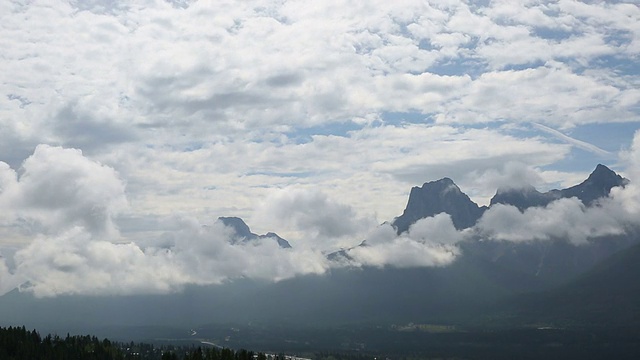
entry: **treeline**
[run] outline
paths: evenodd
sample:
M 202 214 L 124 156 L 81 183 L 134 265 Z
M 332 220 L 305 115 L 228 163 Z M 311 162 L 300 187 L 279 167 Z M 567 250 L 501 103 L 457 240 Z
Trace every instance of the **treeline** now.
M 99 360 L 126 359 L 124 354 L 118 346 L 106 339 L 101 341 L 94 336 L 70 336 L 68 335 L 64 338 L 57 336 L 48 335 L 42 338 L 36 330 L 29 331 L 22 327 L 9 327 L 7 328 L 0 328 L 0 359 L 16 360 L 29 359 L 57 360 L 76 359 Z
M 43 337 L 35 330 L 30 331 L 23 327 L 0 327 L 0 360 L 6 360 L 113 360 L 147 359 L 152 360 L 285 360 L 283 355 L 275 356 L 268 356 L 263 353 L 255 353 L 251 351 L 211 348 L 176 346 L 161 347 L 157 348 L 150 344 L 138 343 L 125 343 L 113 342 L 107 339 L 101 340 L 94 336 L 70 336 L 62 337 L 55 335 L 48 335 Z
M 285 360 L 283 355 L 271 357 L 273 356 L 266 357 L 268 356 L 263 353 L 254 353 L 253 351 L 241 350 L 236 351 L 226 348 L 207 348 L 203 349 L 202 347 L 190 348 L 178 347 L 180 348 L 166 349 L 163 354 L 161 360 L 177 360 L 181 359 L 188 360 Z

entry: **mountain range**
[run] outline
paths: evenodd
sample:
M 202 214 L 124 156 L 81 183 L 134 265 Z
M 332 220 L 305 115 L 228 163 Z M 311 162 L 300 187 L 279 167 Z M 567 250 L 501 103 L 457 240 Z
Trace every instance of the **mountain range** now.
M 590 324 L 640 327 L 640 288 L 635 278 L 640 272 L 640 247 L 637 228 L 626 233 L 598 238 L 579 246 L 562 239 L 523 242 L 489 241 L 474 237 L 458 244 L 462 254 L 449 266 L 400 268 L 388 267 L 338 267 L 323 275 L 300 276 L 275 283 L 246 279 L 216 286 L 189 286 L 180 294 L 113 297 L 62 296 L 52 299 L 39 299 L 14 291 L 0 297 L 0 319 L 9 323 L 25 322 L 46 329 L 66 324 L 80 327 L 89 324 L 139 326 L 152 324 L 159 326 L 190 326 L 214 323 L 306 324 L 313 327 L 353 324 L 390 324 L 417 323 L 486 326 L 523 326 L 540 323 L 567 326 L 574 324 Z M 608 196 L 612 188 L 625 186 L 630 182 L 605 166 L 599 164 L 585 181 L 572 187 L 542 193 L 532 187 L 499 189 L 488 206 L 477 206 L 449 177 L 411 188 L 407 205 L 403 213 L 391 222 L 398 234 L 404 233 L 417 221 L 443 212 L 449 214 L 455 227 L 460 230 L 473 227 L 487 210 L 498 204 L 512 205 L 521 211 L 534 207 L 546 206 L 556 199 L 576 197 L 587 207 L 598 206 L 598 199 Z M 234 242 L 245 242 L 260 238 L 274 239 L 284 251 L 292 245 L 274 233 L 255 235 L 241 218 L 221 217 L 220 221 L 235 232 Z
M 515 206 L 521 211 L 533 207 L 545 206 L 558 199 L 576 197 L 586 206 L 592 206 L 596 200 L 608 196 L 611 189 L 618 186 L 625 186 L 629 181 L 602 164 L 598 164 L 595 169 L 584 182 L 566 189 L 549 191 L 544 193 L 539 192 L 532 186 L 498 189 L 496 193 L 491 200 L 489 207 L 485 206 L 480 207 L 465 194 L 460 189 L 451 179 L 447 178 L 425 183 L 420 187 L 412 187 L 408 202 L 403 214 L 397 217 L 392 223 L 399 233 L 407 231 L 417 220 L 444 212 L 451 216 L 454 226 L 459 230 L 471 227 L 480 219 L 485 211 L 495 204 L 503 204 Z

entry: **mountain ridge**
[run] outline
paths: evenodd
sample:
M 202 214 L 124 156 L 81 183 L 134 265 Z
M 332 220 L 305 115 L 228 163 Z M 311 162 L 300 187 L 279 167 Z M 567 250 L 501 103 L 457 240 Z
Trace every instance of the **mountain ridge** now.
M 408 201 L 403 214 L 395 218 L 392 223 L 399 234 L 408 230 L 410 226 L 418 220 L 445 212 L 451 216 L 454 226 L 459 230 L 473 226 L 482 215 L 487 207 L 480 207 L 465 194 L 460 189 L 451 179 L 446 177 L 439 180 L 424 183 L 421 187 L 412 187 Z
M 227 227 L 232 229 L 234 232 L 233 243 L 243 243 L 258 239 L 272 239 L 276 241 L 280 248 L 286 249 L 292 247 L 289 242 L 274 232 L 269 232 L 263 235 L 259 235 L 252 232 L 249 227 L 244 221 L 244 220 L 238 217 L 218 217 L 217 220 Z
M 598 199 L 608 196 L 613 187 L 625 186 L 629 181 L 602 164 L 598 164 L 588 178 L 579 184 L 563 189 L 558 190 L 554 189 L 544 193 L 540 192 L 531 185 L 518 188 L 508 188 L 498 189 L 490 201 L 490 205 L 481 207 L 470 199 L 451 179 L 447 177 L 434 181 L 426 182 L 420 187 L 415 186 L 411 189 L 407 204 L 402 214 L 394 219 L 391 224 L 396 228 L 398 234 L 405 232 L 418 220 L 444 212 L 450 215 L 456 229 L 461 230 L 474 226 L 486 210 L 497 204 L 511 205 L 523 211 L 531 207 L 545 206 L 558 199 L 576 197 L 587 206 L 593 205 Z

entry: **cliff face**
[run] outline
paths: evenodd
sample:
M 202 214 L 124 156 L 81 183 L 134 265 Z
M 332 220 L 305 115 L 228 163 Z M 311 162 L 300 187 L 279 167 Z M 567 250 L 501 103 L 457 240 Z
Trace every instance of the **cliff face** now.
M 454 226 L 459 230 L 473 226 L 487 208 L 485 207 L 480 207 L 461 191 L 457 185 L 449 178 L 442 178 L 444 179 L 426 183 L 421 187 L 412 187 L 407 206 L 402 215 L 398 217 L 393 221 L 392 225 L 396 228 L 398 233 L 406 232 L 411 225 L 420 219 L 438 214 L 444 212 L 451 216 Z

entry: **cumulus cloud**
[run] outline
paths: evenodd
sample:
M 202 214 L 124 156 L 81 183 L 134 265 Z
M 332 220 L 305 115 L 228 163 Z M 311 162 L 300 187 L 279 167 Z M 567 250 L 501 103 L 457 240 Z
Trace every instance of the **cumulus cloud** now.
M 421 219 L 411 226 L 409 231 L 398 236 L 394 228 L 388 224 L 383 224 L 370 234 L 363 245 L 346 250 L 347 255 L 352 258 L 352 263 L 361 266 L 369 266 L 382 267 L 386 266 L 401 267 L 442 266 L 450 264 L 461 253 L 455 244 L 463 238 L 462 233 L 456 230 L 449 215 L 442 213 L 432 217 Z
M 234 242 L 232 230 L 219 222 L 206 225 L 191 217 L 174 217 L 164 219 L 167 230 L 155 240 L 113 242 L 119 235 L 110 218 L 126 203 L 122 181 L 112 169 L 85 157 L 77 150 L 41 146 L 25 162 L 20 177 L 7 166 L 2 166 L 0 200 L 19 204 L 20 216 L 30 216 L 43 225 L 34 227 L 35 239 L 14 254 L 11 270 L 2 259 L 0 263 L 1 286 L 3 294 L 16 286 L 39 297 L 55 296 L 64 294 L 121 295 L 144 293 L 165 293 L 178 291 L 187 284 L 210 285 L 245 277 L 270 281 L 277 281 L 304 274 L 321 274 L 337 264 L 329 262 L 324 251 L 336 239 L 351 239 L 371 225 L 371 221 L 358 217 L 351 207 L 332 200 L 324 193 L 294 189 L 285 189 L 274 194 L 262 209 L 274 218 L 289 221 L 312 236 L 299 241 L 293 249 L 281 249 L 273 239 L 259 238 L 244 242 Z M 417 222 L 405 236 L 398 238 L 390 225 L 383 225 L 367 237 L 367 246 L 352 248 L 349 253 L 353 260 L 350 266 L 441 266 L 453 261 L 458 252 L 455 243 L 461 239 L 460 233 L 456 231 L 448 215 L 441 214 Z M 102 211 L 98 222 L 94 211 Z M 321 245 L 310 243 L 319 239 L 324 241 Z M 49 216 L 54 220 L 44 221 Z
M 640 182 L 634 179 L 640 179 L 640 130 L 635 132 L 635 134 L 630 148 L 621 152 L 620 157 L 623 164 L 626 165 L 625 174 L 631 181 L 623 188 L 618 188 L 612 190 L 611 197 L 611 205 L 609 209 L 619 216 L 623 216 L 627 222 L 633 223 L 637 224 L 640 218 Z
M 23 164 L 19 175 L 5 164 L 0 164 L 0 208 L 13 217 L 10 221 L 22 220 L 30 224 L 35 230 L 54 234 L 75 225 L 80 226 L 97 235 L 114 236 L 117 232 L 113 220 L 113 216 L 126 208 L 127 203 L 124 191 L 124 183 L 113 168 L 95 162 L 83 156 L 80 150 L 40 145 Z
M 13 256 L 11 270 L 4 261 L 0 261 L 1 286 L 3 293 L 19 285 L 21 289 L 42 297 L 64 294 L 114 294 L 165 293 L 178 291 L 188 284 L 211 285 L 242 278 L 250 278 L 277 281 L 305 274 L 323 274 L 334 266 L 415 267 L 448 265 L 462 254 L 457 244 L 472 235 L 491 240 L 520 242 L 539 240 L 563 239 L 578 245 L 587 243 L 591 238 L 624 233 L 628 226 L 638 225 L 638 191 L 633 182 L 624 188 L 614 189 L 611 196 L 588 208 L 575 198 L 557 200 L 545 207 L 531 208 L 522 212 L 508 205 L 495 205 L 484 214 L 475 228 L 465 231 L 456 231 L 449 215 L 443 213 L 417 221 L 408 231 L 398 236 L 391 225 L 383 224 L 360 238 L 373 224 L 365 217 L 361 217 L 349 206 L 336 201 L 320 191 L 295 188 L 286 188 L 272 193 L 257 211 L 269 225 L 290 224 L 309 235 L 296 241 L 292 249 L 281 249 L 273 239 L 257 239 L 246 242 L 234 242 L 232 231 L 219 222 L 205 224 L 192 217 L 168 217 L 163 220 L 166 231 L 155 239 L 146 238 L 138 242 L 134 237 L 125 242 L 113 242 L 119 235 L 110 218 L 126 204 L 122 182 L 114 170 L 85 157 L 78 151 L 41 145 L 24 164 L 19 175 L 5 164 L 0 167 L 0 198 L 5 206 L 11 202 L 19 205 L 21 216 L 30 216 L 41 225 L 34 228 L 35 238 Z M 507 164 L 497 178 L 529 177 L 531 169 L 521 164 Z M 365 239 L 363 245 L 347 247 L 345 260 L 336 262 L 328 259 L 325 251 L 349 243 L 356 244 Z M 630 172 L 637 173 L 640 131 L 635 138 L 633 147 L 625 154 Z M 102 211 L 98 221 L 85 210 L 94 208 Z M 45 222 L 48 213 L 55 219 Z M 61 194 L 49 194 L 58 188 Z
M 183 282 L 218 281 L 227 277 L 261 275 L 250 271 L 261 268 L 266 277 L 277 280 L 293 273 L 321 272 L 327 267 L 313 250 L 308 264 L 293 260 L 305 249 L 352 245 L 367 237 L 372 264 L 395 264 L 410 256 L 389 244 L 404 242 L 425 252 L 424 263 L 438 263 L 430 252 L 453 245 L 434 242 L 416 227 L 414 238 L 397 239 L 383 234 L 365 236 L 369 227 L 400 214 L 408 186 L 447 176 L 455 179 L 475 199 L 489 199 L 498 184 L 536 181 L 537 171 L 567 159 L 576 145 L 599 152 L 585 143 L 557 144 L 498 125 L 536 122 L 560 131 L 585 124 L 605 128 L 610 121 L 637 121 L 639 92 L 635 60 L 640 51 L 639 12 L 637 6 L 604 2 L 515 3 L 504 1 L 473 3 L 458 0 L 439 3 L 411 0 L 400 3 L 377 0 L 368 2 L 245 1 L 241 2 L 147 1 L 143 6 L 117 1 L 1 3 L 0 44 L 3 50 L 0 78 L 0 210 L 1 244 L 31 242 L 21 254 L 23 272 L 36 279 L 30 255 L 53 267 L 85 269 L 87 276 L 99 271 L 82 264 L 94 255 L 82 249 L 97 248 L 131 259 L 130 272 L 165 259 L 178 278 L 159 278 L 159 287 L 147 291 L 170 291 Z M 199 227 L 218 215 L 252 216 L 261 230 L 295 235 L 296 251 L 271 253 L 272 243 L 229 249 L 222 230 L 206 235 Z M 219 263 L 219 268 L 199 257 L 196 251 L 262 260 L 261 251 L 279 260 L 277 266 L 260 262 Z M 78 256 L 50 260 L 31 244 L 46 246 L 47 239 Z M 629 217 L 637 212 L 631 186 L 611 195 Z M 167 229 L 163 221 L 177 212 L 200 220 Z M 113 219 L 152 219 L 120 233 Z M 67 277 L 60 268 L 39 282 L 55 282 L 60 277 L 77 284 L 88 279 Z M 198 271 L 183 264 L 188 261 L 216 273 L 215 280 L 200 279 Z M 399 255 L 387 258 L 374 245 L 377 236 L 390 241 L 377 244 Z M 552 211 L 570 210 L 590 212 L 566 202 Z M 501 225 L 486 219 L 487 233 L 507 234 L 489 227 Z M 254 213 L 257 198 L 271 203 Z M 83 151 L 59 148 L 54 145 L 81 147 Z M 181 240 L 190 237 L 203 240 L 190 243 Z M 145 290 L 140 282 L 126 286 Z M 439 238 L 456 239 L 445 231 Z M 63 291 L 81 292 L 80 285 Z M 440 229 L 423 223 L 431 233 Z M 56 292 L 40 286 L 43 294 Z M 211 235 L 220 241 L 205 241 Z
M 484 171 L 472 171 L 471 174 L 475 179 L 475 183 L 487 188 L 498 189 L 518 189 L 530 186 L 536 186 L 542 184 L 543 180 L 537 169 L 530 165 L 516 161 L 508 161 L 500 167 L 488 169 Z
M 54 237 L 41 236 L 15 254 L 16 268 L 13 275 L 24 281 L 21 290 L 30 292 L 39 297 L 55 296 L 64 294 L 123 295 L 145 293 L 166 293 L 178 291 L 187 284 L 210 285 L 244 277 L 276 281 L 302 274 L 323 273 L 327 268 L 327 262 L 320 253 L 312 253 L 302 250 L 298 252 L 280 249 L 276 242 L 258 239 L 250 243 L 232 245 L 229 230 L 218 224 L 205 227 L 192 219 L 181 219 L 182 229 L 168 234 L 162 247 L 141 247 L 134 243 L 115 243 L 97 239 L 80 227 L 75 227 L 64 233 Z
M 618 219 L 612 216 L 600 207 L 585 207 L 579 199 L 574 198 L 556 200 L 545 207 L 533 207 L 521 212 L 514 206 L 499 204 L 491 207 L 480 220 L 477 227 L 481 234 L 491 239 L 510 241 L 516 242 L 538 240 L 566 240 L 575 244 L 585 244 L 590 239 L 607 235 L 616 235 L 624 233 L 624 228 Z
M 373 223 L 371 218 L 362 217 L 350 206 L 331 199 L 328 195 L 318 190 L 294 189 L 287 188 L 279 190 L 270 195 L 258 211 L 263 220 L 272 224 L 292 226 L 307 238 L 318 243 L 314 246 L 321 249 L 329 245 L 336 246 L 335 242 L 341 239 L 352 239 L 371 228 Z
M 54 296 L 62 294 L 110 294 L 165 293 L 178 290 L 187 284 L 213 284 L 244 277 L 277 281 L 301 274 L 323 273 L 329 266 L 322 252 L 303 249 L 283 250 L 271 239 L 257 239 L 245 243 L 233 244 L 231 231 L 218 222 L 207 226 L 192 218 L 173 218 L 165 221 L 173 222 L 167 231 L 155 241 L 120 241 L 120 235 L 113 222 L 113 216 L 126 207 L 124 183 L 113 169 L 87 158 L 78 150 L 40 145 L 24 163 L 19 175 L 5 164 L 0 162 L 0 204 L 13 216 L 2 219 L 8 225 L 23 221 L 28 223 L 35 239 L 14 254 L 12 270 L 8 268 L 4 260 L 0 261 L 0 287 L 3 293 L 18 285 L 25 291 L 33 292 L 37 296 Z M 323 226 L 338 226 L 326 212 L 316 224 L 309 215 L 301 222 L 324 231 Z M 320 203 L 327 207 L 321 211 L 331 210 L 346 211 L 347 207 L 337 205 L 320 196 Z M 299 205 L 314 204 L 303 199 Z
M 499 204 L 492 207 L 484 213 L 475 228 L 478 233 L 489 239 L 518 242 L 523 241 L 559 239 L 567 240 L 575 244 L 586 244 L 590 239 L 610 235 L 620 235 L 631 229 L 636 229 L 640 227 L 639 217 L 640 211 L 640 194 L 635 176 L 640 175 L 640 131 L 636 131 L 631 149 L 622 153 L 621 158 L 625 161 L 627 168 L 626 172 L 632 177 L 631 182 L 625 186 L 613 188 L 609 196 L 598 201 L 595 205 L 587 207 L 577 198 L 559 199 L 550 203 L 545 207 L 535 207 L 527 209 L 522 212 L 512 206 Z

